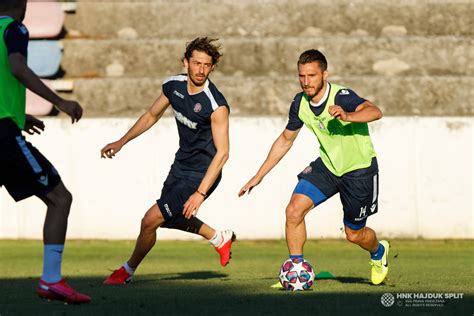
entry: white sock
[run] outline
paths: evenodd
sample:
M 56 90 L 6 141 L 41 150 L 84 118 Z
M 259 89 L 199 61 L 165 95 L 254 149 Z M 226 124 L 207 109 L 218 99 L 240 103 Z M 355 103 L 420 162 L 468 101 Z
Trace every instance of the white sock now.
M 231 239 L 233 239 L 232 238 L 234 234 L 232 230 L 224 230 L 220 231 L 216 231 L 214 235 L 209 241 L 214 247 L 220 248 L 220 247 Z
M 133 275 L 136 269 L 131 268 L 128 264 L 128 262 L 125 262 L 123 265 L 123 266 L 127 272 L 128 274 Z
M 222 242 L 223 240 L 223 236 L 222 232 L 216 230 L 214 235 L 209 241 L 214 247 L 218 247 Z

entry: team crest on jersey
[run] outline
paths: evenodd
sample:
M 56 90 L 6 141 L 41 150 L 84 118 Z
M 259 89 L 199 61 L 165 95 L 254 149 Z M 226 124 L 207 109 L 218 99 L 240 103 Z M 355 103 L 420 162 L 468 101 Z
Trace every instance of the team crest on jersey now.
M 307 166 L 302 172 L 304 174 L 308 174 L 312 172 L 312 168 L 311 166 Z
M 195 113 L 197 113 L 201 111 L 202 109 L 202 105 L 199 103 L 197 103 L 195 104 L 193 109 Z
M 324 126 L 323 122 L 319 121 L 318 123 L 318 127 L 321 131 L 325 130 L 325 126 Z

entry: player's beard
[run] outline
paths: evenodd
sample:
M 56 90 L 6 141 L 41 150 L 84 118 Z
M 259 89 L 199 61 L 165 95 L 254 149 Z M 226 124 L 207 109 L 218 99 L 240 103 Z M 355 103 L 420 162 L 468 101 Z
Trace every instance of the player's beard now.
M 310 99 L 314 98 L 322 89 L 324 85 L 324 81 L 322 78 L 321 80 L 317 86 L 315 88 L 315 93 L 312 95 L 307 94 Z M 304 86 L 303 89 L 311 87 L 312 86 Z
M 188 73 L 188 76 L 192 82 L 194 86 L 200 87 L 201 86 L 205 83 L 208 77 L 209 76 L 204 75 L 203 74 L 204 78 L 202 81 L 202 82 L 197 81 L 193 78 L 196 76 L 192 74 L 190 70 Z

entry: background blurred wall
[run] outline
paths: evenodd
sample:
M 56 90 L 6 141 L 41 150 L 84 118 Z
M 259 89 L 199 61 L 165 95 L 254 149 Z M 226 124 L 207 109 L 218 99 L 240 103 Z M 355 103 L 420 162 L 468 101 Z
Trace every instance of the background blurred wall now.
M 473 170 L 472 165 L 472 119 L 459 117 L 447 118 L 432 118 L 388 117 L 370 125 L 379 161 L 380 179 L 379 213 L 367 220 L 380 236 L 395 237 L 451 238 L 473 238 L 472 187 Z M 136 119 L 85 119 L 72 127 L 68 119 L 47 119 L 47 131 L 41 136 L 28 137 L 57 167 L 66 185 L 75 195 L 69 223 L 68 238 L 128 239 L 137 237 L 142 216 L 158 197 L 178 146 L 177 134 L 174 119 L 166 118 L 141 137 L 131 142 L 112 160 L 100 159 L 100 150 L 105 144 L 118 138 L 134 123 Z M 264 117 L 254 118 L 237 118 L 231 118 L 231 156 L 224 170 L 223 180 L 216 191 L 201 207 L 198 216 L 214 228 L 233 228 L 240 238 L 284 238 L 284 210 L 297 181 L 296 175 L 318 155 L 318 147 L 313 135 L 303 129 L 290 152 L 250 195 L 238 198 L 236 193 L 256 171 L 265 158 L 269 148 L 286 124 L 285 118 Z M 0 195 L 0 238 L 40 238 L 45 208 L 38 199 L 32 198 L 16 204 L 3 189 Z M 337 195 L 308 214 L 306 221 L 310 238 L 342 238 L 342 209 Z M 195 238 L 190 234 L 163 229 L 158 234 L 159 239 L 180 239 Z

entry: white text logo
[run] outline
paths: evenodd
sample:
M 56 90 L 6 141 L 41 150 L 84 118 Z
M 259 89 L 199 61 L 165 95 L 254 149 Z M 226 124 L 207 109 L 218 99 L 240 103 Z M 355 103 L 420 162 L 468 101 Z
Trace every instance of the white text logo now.
M 177 120 L 186 126 L 192 129 L 196 129 L 197 127 L 197 123 L 193 122 L 186 117 L 181 113 L 176 111 L 174 111 L 175 115 Z
M 179 97 L 179 98 L 184 99 L 184 96 L 180 93 L 178 91 L 174 90 L 173 93 L 174 94 Z
M 164 204 L 165 209 L 168 215 L 171 217 L 173 216 L 171 211 L 168 205 L 169 204 Z

